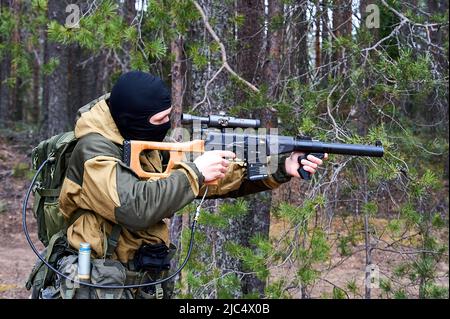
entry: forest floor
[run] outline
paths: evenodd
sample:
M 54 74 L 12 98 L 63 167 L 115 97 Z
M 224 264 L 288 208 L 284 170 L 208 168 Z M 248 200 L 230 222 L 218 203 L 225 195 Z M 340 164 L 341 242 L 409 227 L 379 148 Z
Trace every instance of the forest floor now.
M 24 151 L 23 146 L 18 146 L 8 143 L 0 137 L 0 298 L 27 298 L 30 294 L 24 287 L 28 276 L 36 260 L 35 256 L 27 242 L 22 230 L 22 218 L 21 214 L 22 202 L 30 180 L 28 167 L 30 162 L 28 154 Z M 36 229 L 37 225 L 30 208 L 27 212 L 27 224 L 31 231 L 30 234 L 33 241 L 39 250 L 44 249 L 37 237 Z
M 365 288 L 366 254 L 364 240 L 361 235 L 354 243 L 347 246 L 352 251 L 348 254 L 342 254 L 337 238 L 349 234 L 340 218 L 336 218 L 332 223 L 333 234 L 331 236 L 330 260 L 319 265 L 315 265 L 314 269 L 322 271 L 314 283 L 306 289 L 307 296 L 311 298 L 333 298 L 333 289 L 344 291 L 343 298 L 364 298 Z M 406 264 L 411 264 L 413 259 L 410 252 L 415 250 L 402 247 L 403 254 L 398 250 L 387 247 L 385 243 L 374 244 L 374 246 L 385 250 L 373 249 L 372 254 L 372 264 L 377 267 L 374 277 L 376 281 L 371 290 L 371 299 L 378 299 L 394 298 L 394 292 L 400 289 L 404 290 L 408 298 L 419 298 L 418 284 L 413 284 L 406 278 L 395 277 L 394 271 L 396 267 Z M 439 286 L 449 288 L 449 261 L 447 252 L 447 256 L 435 266 L 436 282 Z M 293 280 L 299 265 L 287 263 L 281 267 L 274 267 L 271 272 L 272 280 L 278 280 L 282 278 Z M 277 238 L 279 234 L 284 233 L 289 226 L 283 221 L 271 222 L 271 236 Z M 385 218 L 373 218 L 370 223 L 378 229 L 386 228 L 389 220 Z M 440 243 L 448 241 L 448 229 L 438 235 Z M 300 289 L 296 288 L 291 291 L 291 298 L 303 298 Z M 382 288 L 383 282 L 390 282 L 391 291 L 387 293 Z M 395 241 L 387 235 L 382 237 L 387 243 Z M 345 224 L 351 224 L 350 218 L 346 218 Z M 353 292 L 348 288 L 351 284 L 354 288 Z
M 24 287 L 27 278 L 36 260 L 35 256 L 26 240 L 22 230 L 22 218 L 21 214 L 22 202 L 30 180 L 29 165 L 29 155 L 31 148 L 10 143 L 0 136 L 0 298 L 15 299 L 28 298 L 30 294 Z M 346 289 L 346 285 L 351 281 L 355 281 L 358 291 L 356 295 L 350 294 L 349 298 L 362 298 L 364 290 L 365 251 L 354 246 L 353 250 L 358 252 L 346 257 L 341 256 L 335 244 L 332 248 L 331 264 L 339 265 L 331 271 L 323 273 L 320 280 L 309 292 L 310 296 L 314 298 L 331 298 L 334 286 Z M 397 253 L 390 253 L 382 251 L 375 251 L 373 255 L 374 263 L 380 266 L 381 277 L 391 276 L 393 267 L 401 262 L 403 258 Z M 37 237 L 36 229 L 37 225 L 30 208 L 27 209 L 27 222 L 32 240 L 40 251 L 43 247 Z M 440 284 L 448 287 L 448 254 L 447 260 L 439 264 L 437 270 L 442 276 Z M 295 274 L 295 270 L 286 266 L 274 268 L 271 273 L 274 279 L 290 274 Z M 272 220 L 271 235 L 277 236 L 286 226 L 283 221 Z M 373 297 L 380 297 L 380 289 L 373 289 Z M 375 222 L 381 225 L 386 224 L 386 219 L 380 219 Z M 412 288 L 408 295 L 413 297 L 417 292 Z M 299 293 L 294 293 L 292 297 L 297 298 L 301 297 Z M 443 239 L 448 241 L 448 229 Z M 336 224 L 336 232 L 343 225 Z M 31 208 L 31 203 L 27 206 Z

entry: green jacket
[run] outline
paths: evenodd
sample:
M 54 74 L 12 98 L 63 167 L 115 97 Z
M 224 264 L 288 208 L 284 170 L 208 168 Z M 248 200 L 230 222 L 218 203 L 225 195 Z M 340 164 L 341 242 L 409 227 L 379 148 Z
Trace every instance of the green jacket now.
M 91 107 L 79 110 L 78 117 L 75 128 L 75 135 L 79 140 L 72 154 L 60 197 L 60 210 L 67 220 L 80 209 L 86 211 L 68 228 L 67 235 L 70 245 L 75 248 L 79 247 L 80 242 L 90 242 L 94 257 L 102 257 L 105 253 L 107 237 L 111 232 L 114 223 L 122 224 L 123 228 L 114 257 L 125 263 L 132 259 L 136 250 L 144 243 L 164 243 L 169 246 L 168 219 L 176 212 L 204 193 L 203 176 L 193 163 L 179 162 L 168 178 L 157 180 L 139 180 L 132 170 L 122 162 L 122 146 L 124 140 L 112 118 L 105 99 Z M 208 198 L 227 197 L 236 197 L 275 188 L 290 179 L 284 170 L 284 156 L 275 174 L 263 181 L 253 182 L 244 179 L 245 170 L 243 163 L 233 162 L 226 175 L 217 186 L 209 186 Z M 158 151 L 151 151 L 141 155 L 140 160 L 144 170 L 151 172 L 162 172 L 166 156 Z

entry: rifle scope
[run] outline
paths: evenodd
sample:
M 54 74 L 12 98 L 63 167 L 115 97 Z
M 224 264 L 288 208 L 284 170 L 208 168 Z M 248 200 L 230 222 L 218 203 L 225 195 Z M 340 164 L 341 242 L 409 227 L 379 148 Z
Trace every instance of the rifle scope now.
M 195 121 L 208 126 L 208 127 L 223 128 L 260 128 L 260 120 L 254 119 L 235 118 L 235 117 L 216 115 L 211 115 L 207 117 L 194 116 L 189 114 L 182 114 L 181 124 L 191 124 Z

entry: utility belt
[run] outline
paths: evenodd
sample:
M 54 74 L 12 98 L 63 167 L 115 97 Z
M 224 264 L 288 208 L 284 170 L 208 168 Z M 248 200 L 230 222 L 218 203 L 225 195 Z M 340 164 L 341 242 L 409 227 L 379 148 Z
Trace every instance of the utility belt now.
M 112 254 L 116 248 L 120 234 L 121 228 L 115 226 L 108 240 L 106 255 L 104 259 L 91 259 L 91 283 L 104 286 L 113 285 L 136 285 L 150 283 L 165 278 L 169 275 L 170 262 L 176 251 L 176 247 L 171 244 L 169 248 L 164 244 L 144 244 L 136 251 L 134 259 L 125 264 L 111 258 Z M 96 289 L 81 285 L 77 285 L 56 274 L 45 266 L 42 261 L 38 260 L 26 284 L 27 289 L 32 289 L 32 298 L 53 299 L 61 298 L 67 299 L 170 299 L 173 292 L 173 284 L 171 280 L 155 285 L 134 289 Z M 77 251 L 69 247 L 65 232 L 59 232 L 53 236 L 45 250 L 45 259 L 66 276 L 73 278 L 77 276 L 78 255 Z
M 168 248 L 165 244 L 143 244 L 136 252 L 133 261 L 128 263 L 128 269 L 125 283 L 128 285 L 143 284 L 156 281 L 168 277 L 170 268 L 170 262 L 176 251 L 176 247 L 171 243 Z M 170 280 L 157 285 L 140 288 L 138 290 L 138 297 L 146 299 L 169 299 L 173 292 L 173 284 Z

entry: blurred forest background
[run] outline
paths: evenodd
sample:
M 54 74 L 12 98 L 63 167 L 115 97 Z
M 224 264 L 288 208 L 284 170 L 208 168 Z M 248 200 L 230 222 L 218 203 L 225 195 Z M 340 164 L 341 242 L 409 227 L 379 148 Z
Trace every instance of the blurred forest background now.
M 197 233 L 193 257 L 176 283 L 178 298 L 448 298 L 449 163 L 448 80 L 448 0 L 314 0 L 310 1 L 296 0 L 127 0 L 0 0 L 0 241 L 0 296 L 8 298 L 27 297 L 23 285 L 35 259 L 23 238 L 20 227 L 20 204 L 30 179 L 30 151 L 41 140 L 73 128 L 76 110 L 86 103 L 108 92 L 119 75 L 130 70 L 145 70 L 161 76 L 172 88 L 174 112 L 172 118 L 173 127 L 180 127 L 180 113 L 213 114 L 222 111 L 232 115 L 261 119 L 265 127 L 277 127 L 283 135 L 306 135 L 325 141 L 374 144 L 377 139 L 382 141 L 386 151 L 385 158 L 378 159 L 331 156 L 311 182 L 295 180 L 275 191 L 235 200 L 209 200 L 201 219 L 201 230 Z M 177 262 L 185 256 L 191 206 L 172 218 L 172 239 L 180 248 Z

